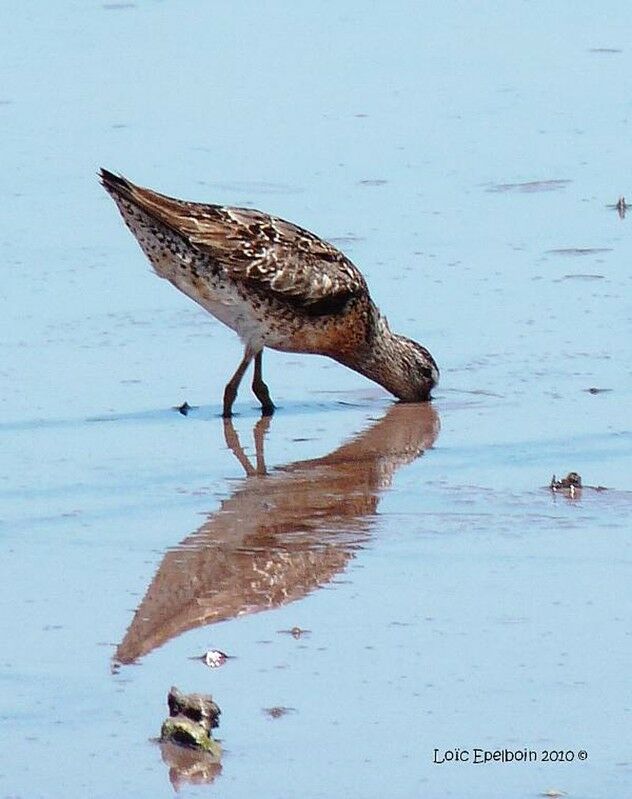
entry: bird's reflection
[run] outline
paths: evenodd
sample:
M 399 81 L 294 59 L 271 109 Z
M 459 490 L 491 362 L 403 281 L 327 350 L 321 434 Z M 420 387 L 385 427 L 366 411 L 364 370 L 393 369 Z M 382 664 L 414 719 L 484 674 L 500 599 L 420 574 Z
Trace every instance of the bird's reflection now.
M 263 417 L 254 427 L 255 464 L 246 457 L 230 419 L 225 421 L 226 442 L 247 473 L 236 490 L 204 524 L 165 555 L 114 657 L 118 663 L 131 663 L 186 630 L 269 608 L 298 599 L 339 574 L 370 534 L 381 492 L 388 487 L 397 468 L 414 460 L 433 444 L 439 432 L 439 417 L 431 404 L 393 405 L 380 420 L 325 457 L 297 462 L 266 472 L 263 442 L 271 418 Z

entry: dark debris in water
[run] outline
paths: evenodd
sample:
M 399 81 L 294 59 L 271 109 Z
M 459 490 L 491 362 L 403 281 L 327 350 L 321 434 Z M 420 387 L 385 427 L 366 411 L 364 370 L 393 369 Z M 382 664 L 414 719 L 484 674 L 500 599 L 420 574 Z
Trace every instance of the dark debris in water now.
M 551 479 L 550 488 L 554 490 L 568 489 L 573 487 L 576 488 L 582 488 L 582 483 L 581 476 L 576 472 L 569 472 L 567 476 L 558 480 L 554 474 Z
M 603 492 L 608 489 L 603 486 L 591 486 L 583 484 L 582 479 L 579 473 L 573 471 L 568 473 L 565 477 L 558 479 L 554 473 L 548 486 L 553 493 L 562 493 L 566 496 L 572 499 L 580 497 L 583 489 L 589 489 L 593 491 Z
M 186 416 L 188 415 L 189 411 L 197 409 L 198 406 L 192 406 L 185 402 L 178 406 L 172 406 L 172 409 L 178 411 L 181 415 Z
M 627 204 L 624 196 L 620 196 L 616 204 L 610 204 L 606 206 L 608 208 L 612 210 L 616 210 L 620 218 L 620 219 L 624 219 L 627 211 L 632 207 L 628 204 Z
M 277 632 L 280 634 L 287 634 L 292 636 L 293 638 L 298 639 L 306 635 L 308 635 L 312 632 L 310 630 L 301 628 L 298 626 L 294 626 L 293 628 L 287 629 L 278 630 Z
M 581 476 L 576 472 L 569 472 L 567 476 L 558 480 L 555 474 L 552 476 L 550 484 L 550 490 L 554 493 L 562 492 L 570 498 L 572 499 L 581 494 L 582 485 Z
M 202 655 L 190 657 L 193 660 L 200 660 L 208 667 L 213 669 L 222 666 L 230 659 L 234 659 L 234 656 L 229 655 L 222 651 L 211 649 L 206 652 Z
M 282 706 L 273 706 L 275 707 L 263 708 L 263 712 L 271 719 L 278 719 L 282 717 L 291 713 L 297 712 L 295 708 Z

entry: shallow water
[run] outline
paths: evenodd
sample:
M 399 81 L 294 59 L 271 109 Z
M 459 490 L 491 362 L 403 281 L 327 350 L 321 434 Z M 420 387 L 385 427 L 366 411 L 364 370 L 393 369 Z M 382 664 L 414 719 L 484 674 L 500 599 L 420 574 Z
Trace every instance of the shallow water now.
M 630 782 L 630 518 L 632 510 L 630 219 L 605 206 L 630 193 L 630 18 L 624 5 L 576 3 L 432 4 L 241 4 L 186 2 L 34 3 L 0 9 L 4 78 L 0 92 L 3 211 L 0 334 L 0 509 L 2 658 L 0 797 L 170 796 L 175 782 L 183 795 L 260 796 L 531 797 L 553 789 L 592 799 L 619 795 Z M 280 410 L 267 425 L 244 387 L 232 428 L 219 419 L 222 386 L 241 355 L 236 337 L 152 274 L 94 175 L 101 164 L 175 196 L 264 208 L 336 241 L 363 270 L 392 327 L 426 344 L 443 370 L 433 409 L 396 407 L 379 388 L 328 360 L 269 353 L 265 375 Z M 222 770 L 210 787 L 169 773 L 156 742 L 170 685 L 212 693 L 221 707 Z M 589 758 L 566 763 L 433 763 L 433 752 L 456 748 L 586 750 Z M 605 492 L 586 489 L 573 499 L 546 490 L 551 476 L 572 470 Z M 189 659 L 211 647 L 237 656 L 218 670 Z M 278 719 L 263 711 L 276 706 L 293 709 Z M 282 632 L 296 626 L 311 631 L 297 639 Z M 194 409 L 185 417 L 172 409 L 186 400 Z

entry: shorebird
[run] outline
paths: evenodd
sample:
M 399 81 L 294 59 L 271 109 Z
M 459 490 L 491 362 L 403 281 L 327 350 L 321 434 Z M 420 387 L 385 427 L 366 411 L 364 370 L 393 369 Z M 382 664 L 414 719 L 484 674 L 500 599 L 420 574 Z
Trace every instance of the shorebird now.
M 372 300 L 365 279 L 355 265 L 338 249 L 297 225 L 256 210 L 178 200 L 137 185 L 102 168 L 100 178 L 155 271 L 237 333 L 245 347 L 243 358 L 223 391 L 223 417 L 230 418 L 240 382 L 254 358 L 253 392 L 261 404 L 263 415 L 271 415 L 275 408 L 262 375 L 262 355 L 264 347 L 290 352 L 326 355 L 376 382 L 404 402 L 427 401 L 440 376 L 437 365 L 427 349 L 409 338 L 391 332 L 387 321 Z

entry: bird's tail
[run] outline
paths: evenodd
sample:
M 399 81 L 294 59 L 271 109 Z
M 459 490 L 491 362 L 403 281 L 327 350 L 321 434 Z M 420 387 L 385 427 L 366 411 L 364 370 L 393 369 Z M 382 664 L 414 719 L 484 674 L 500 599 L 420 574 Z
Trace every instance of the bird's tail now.
M 111 194 L 123 195 L 131 199 L 132 195 L 133 184 L 122 176 L 115 174 L 104 168 L 101 168 L 99 172 L 100 181 L 106 190 Z
M 161 194 L 150 189 L 139 186 L 122 176 L 113 173 L 103 168 L 99 171 L 100 182 L 116 202 L 125 217 L 124 206 L 129 203 L 173 230 L 181 236 L 186 230 L 186 225 L 190 212 L 190 206 L 195 205 Z

